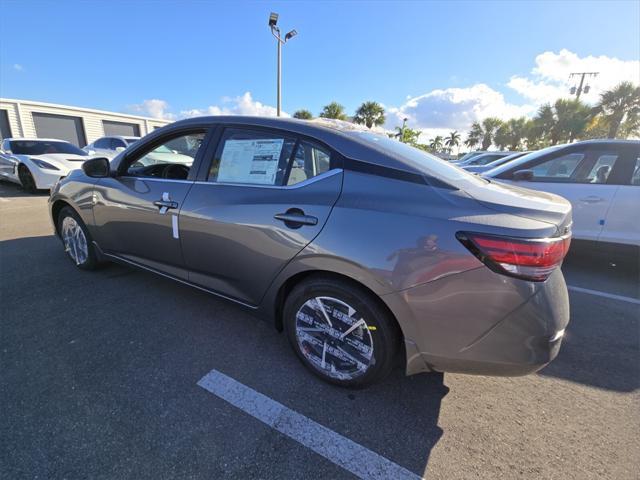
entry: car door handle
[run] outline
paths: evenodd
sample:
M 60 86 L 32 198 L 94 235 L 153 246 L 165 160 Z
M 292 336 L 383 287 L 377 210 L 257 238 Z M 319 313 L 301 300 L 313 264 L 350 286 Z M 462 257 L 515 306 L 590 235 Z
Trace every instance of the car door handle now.
M 604 201 L 604 198 L 598 196 L 592 195 L 578 199 L 582 202 L 587 203 L 596 203 Z
M 159 208 L 159 214 L 165 214 L 170 209 L 174 209 L 178 207 L 178 203 L 170 200 L 169 192 L 163 192 L 162 199 L 152 203 Z
M 291 209 L 284 213 L 279 213 L 273 216 L 276 219 L 282 221 L 291 228 L 297 228 L 303 225 L 309 225 L 313 226 L 318 224 L 318 220 L 316 217 L 305 215 L 301 210 L 297 209 Z

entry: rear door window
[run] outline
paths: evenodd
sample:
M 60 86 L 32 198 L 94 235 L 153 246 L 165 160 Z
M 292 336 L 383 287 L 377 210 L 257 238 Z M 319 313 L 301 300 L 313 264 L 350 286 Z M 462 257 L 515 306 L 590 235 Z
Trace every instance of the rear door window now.
M 287 185 L 294 185 L 326 172 L 330 170 L 331 164 L 331 154 L 324 148 L 312 143 L 305 141 L 301 141 L 298 146 L 294 155 L 287 181 Z
M 618 159 L 618 154 L 604 153 L 596 156 L 596 161 L 591 169 L 584 179 L 580 179 L 582 183 L 604 184 L 607 183 L 608 178 Z

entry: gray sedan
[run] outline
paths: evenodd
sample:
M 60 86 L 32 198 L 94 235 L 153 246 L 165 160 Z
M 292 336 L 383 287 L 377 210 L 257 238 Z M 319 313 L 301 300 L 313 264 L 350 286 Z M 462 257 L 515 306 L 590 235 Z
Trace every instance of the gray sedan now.
M 343 386 L 363 386 L 384 378 L 401 354 L 407 373 L 441 371 L 496 375 L 523 375 L 540 369 L 556 356 L 569 318 L 568 295 L 560 267 L 570 241 L 571 205 L 559 196 L 490 182 L 419 150 L 374 133 L 295 120 L 240 117 L 205 117 L 180 121 L 151 133 L 112 160 L 92 159 L 53 187 L 49 203 L 53 224 L 69 258 L 80 268 L 90 270 L 109 260 L 145 269 L 235 302 L 285 331 L 298 357 L 317 376 Z M 194 162 L 147 162 L 145 158 L 164 148 L 192 158 Z

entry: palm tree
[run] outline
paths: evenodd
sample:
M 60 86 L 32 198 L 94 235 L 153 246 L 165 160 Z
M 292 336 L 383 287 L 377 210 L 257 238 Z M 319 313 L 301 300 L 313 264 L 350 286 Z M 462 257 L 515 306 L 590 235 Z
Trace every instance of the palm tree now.
M 640 114 L 640 86 L 635 86 L 630 82 L 622 82 L 615 87 L 601 94 L 600 100 L 594 109 L 594 113 L 601 114 L 606 118 L 609 125 L 608 138 L 615 138 L 625 118 L 637 118 Z
M 494 141 L 501 150 L 506 147 L 510 150 L 518 150 L 521 142 L 525 136 L 526 131 L 527 119 L 525 116 L 524 117 L 511 119 L 501 125 L 496 132 Z
M 294 118 L 299 119 L 309 120 L 313 118 L 313 117 L 312 113 L 308 110 L 304 109 L 301 109 L 296 111 L 293 115 Z
M 502 123 L 500 119 L 493 117 L 488 117 L 483 120 L 482 123 L 474 122 L 469 133 L 469 138 L 474 138 L 480 140 L 482 150 L 487 150 L 493 142 L 495 134 Z
M 443 137 L 441 136 L 437 136 L 429 141 L 429 148 L 430 148 L 435 152 L 439 151 L 442 149 L 443 145 Z
M 459 147 L 461 138 L 461 136 L 457 131 L 450 132 L 449 136 L 447 136 L 444 143 L 448 147 L 449 151 L 450 154 L 454 146 L 455 147 Z
M 547 104 L 541 106 L 534 120 L 538 132 L 541 138 L 547 143 L 551 145 L 555 145 L 561 142 L 570 142 L 584 134 L 590 117 L 592 113 L 588 106 L 576 99 L 558 99 L 553 105 Z
M 362 105 L 358 108 L 354 117 L 354 122 L 360 124 L 365 124 L 368 128 L 372 128 L 374 125 L 379 126 L 385 123 L 385 112 L 383 107 L 378 103 L 374 101 L 368 101 L 361 104 Z
M 402 142 L 414 146 L 418 146 L 418 138 L 422 132 L 418 130 L 414 130 L 410 128 L 405 126 L 406 127 L 395 127 L 395 130 L 399 133 L 392 135 L 397 138 Z
M 479 138 L 474 136 L 471 136 L 471 134 L 469 134 L 467 139 L 464 141 L 464 145 L 468 147 L 470 150 L 477 146 L 480 142 Z
M 320 117 L 325 118 L 335 119 L 342 120 L 346 120 L 347 116 L 344 111 L 344 106 L 334 101 L 329 104 L 324 106 L 322 112 L 320 113 Z

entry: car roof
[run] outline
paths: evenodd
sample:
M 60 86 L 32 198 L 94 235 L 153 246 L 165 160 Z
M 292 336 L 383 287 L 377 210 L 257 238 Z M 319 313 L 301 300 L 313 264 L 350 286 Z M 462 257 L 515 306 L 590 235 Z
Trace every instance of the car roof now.
M 121 140 L 136 138 L 134 139 L 138 139 L 142 138 L 140 136 L 130 135 L 105 135 L 94 140 L 94 142 L 101 139 L 106 138 L 110 138 L 123 139 Z

